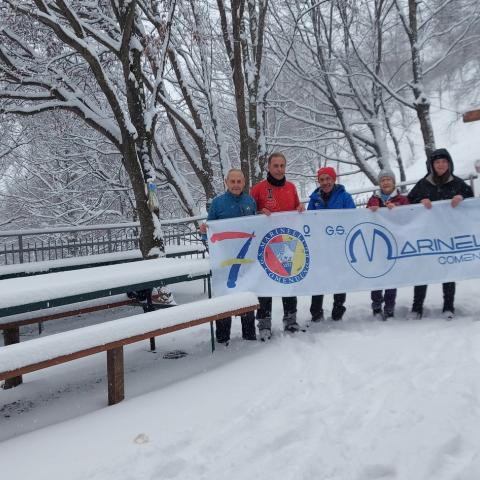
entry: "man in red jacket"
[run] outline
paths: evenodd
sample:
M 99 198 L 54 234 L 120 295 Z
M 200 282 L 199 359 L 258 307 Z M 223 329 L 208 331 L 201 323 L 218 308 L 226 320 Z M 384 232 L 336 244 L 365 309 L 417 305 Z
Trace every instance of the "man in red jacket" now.
M 286 158 L 282 153 L 274 152 L 268 157 L 268 174 L 266 179 L 253 186 L 250 193 L 256 202 L 258 213 L 269 215 L 274 212 L 292 211 L 295 210 L 301 212 L 305 210 L 304 205 L 300 202 L 295 185 L 293 183 L 286 181 L 285 175 L 286 165 Z M 271 338 L 271 321 L 272 301 L 272 297 L 259 297 L 260 308 L 257 312 L 258 326 L 261 341 L 265 341 Z M 285 331 L 296 332 L 300 328 L 296 320 L 297 306 L 297 297 L 282 297 L 283 308 L 284 312 L 283 322 Z

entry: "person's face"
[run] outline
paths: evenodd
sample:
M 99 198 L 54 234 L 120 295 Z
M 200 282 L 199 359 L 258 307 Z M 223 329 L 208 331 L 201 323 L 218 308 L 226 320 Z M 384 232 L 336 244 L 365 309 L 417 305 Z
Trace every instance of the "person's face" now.
M 225 180 L 225 184 L 229 192 L 235 195 L 239 195 L 242 193 L 245 186 L 245 179 L 243 173 L 234 171 L 235 172 L 230 172 Z
M 380 181 L 380 186 L 381 190 L 384 194 L 389 195 L 393 192 L 395 188 L 395 184 L 394 180 L 390 177 L 382 177 Z
M 321 190 L 326 193 L 330 193 L 333 189 L 335 184 L 335 182 L 332 177 L 326 174 L 321 174 L 318 178 L 319 185 Z
M 272 176 L 274 178 L 277 180 L 281 180 L 285 177 L 286 163 L 285 159 L 282 157 L 272 157 L 268 165 L 268 171 Z
M 447 159 L 445 158 L 438 158 L 433 161 L 433 169 L 435 173 L 437 176 L 441 176 L 446 173 L 449 169 L 449 163 Z

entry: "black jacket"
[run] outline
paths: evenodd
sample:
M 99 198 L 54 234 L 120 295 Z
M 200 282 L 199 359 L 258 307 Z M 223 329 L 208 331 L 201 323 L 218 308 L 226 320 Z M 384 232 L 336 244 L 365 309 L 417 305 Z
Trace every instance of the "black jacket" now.
M 418 181 L 408 195 L 409 203 L 420 203 L 422 199 L 427 199 L 434 201 L 451 199 L 457 195 L 461 195 L 465 198 L 473 197 L 473 189 L 461 179 L 453 174 L 454 166 L 452 158 L 447 149 L 441 148 L 432 152 L 427 162 L 427 169 L 428 173 L 425 177 Z M 445 182 L 435 183 L 433 173 L 433 164 L 435 160 L 442 158 L 447 159 L 449 166 L 449 179 Z
M 473 197 L 473 192 L 471 187 L 464 181 L 460 178 L 454 175 L 451 175 L 449 180 L 442 185 L 437 185 L 433 182 L 431 174 L 428 174 L 418 182 L 409 193 L 408 196 L 410 203 L 420 203 L 422 199 L 428 198 L 432 201 L 451 199 L 457 195 L 461 195 L 465 198 Z

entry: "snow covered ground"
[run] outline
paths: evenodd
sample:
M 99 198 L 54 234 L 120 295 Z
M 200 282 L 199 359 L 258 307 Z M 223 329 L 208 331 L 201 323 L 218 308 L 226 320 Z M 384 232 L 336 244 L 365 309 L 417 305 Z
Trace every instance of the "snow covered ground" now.
M 400 289 L 395 319 L 384 322 L 371 319 L 369 293 L 348 294 L 346 320 L 338 322 L 327 321 L 295 336 L 281 334 L 279 301 L 274 302 L 274 338 L 267 344 L 242 341 L 238 321 L 234 321 L 232 343 L 211 354 L 208 325 L 158 338 L 157 353 L 149 353 L 147 342 L 130 346 L 126 351 L 126 400 L 114 407 L 106 407 L 105 354 L 98 355 L 31 374 L 22 387 L 0 392 L 0 459 L 2 479 L 192 479 L 291 479 L 354 480 L 393 479 L 478 480 L 480 476 L 480 347 L 479 280 L 457 283 L 457 318 L 450 322 L 440 319 L 441 286 L 430 286 L 426 302 L 426 317 L 419 321 L 405 320 L 411 302 L 412 288 Z M 203 282 L 173 286 L 177 303 L 203 296 Z M 127 314 L 127 310 L 75 319 L 75 327 Z M 45 323 L 47 334 L 71 327 L 72 319 Z M 309 297 L 300 298 L 299 322 L 308 322 Z M 187 357 L 175 360 L 162 359 L 163 354 L 176 348 L 189 352 Z M 325 307 L 331 306 L 331 296 L 326 296 Z

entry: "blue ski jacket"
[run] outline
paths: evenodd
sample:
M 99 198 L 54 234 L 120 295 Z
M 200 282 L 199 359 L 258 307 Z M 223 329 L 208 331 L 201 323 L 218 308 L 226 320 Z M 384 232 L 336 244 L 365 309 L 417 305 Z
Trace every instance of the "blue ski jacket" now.
M 249 195 L 243 192 L 241 195 L 237 196 L 228 191 L 214 198 L 208 212 L 207 221 L 239 217 L 243 216 L 254 215 L 256 212 L 256 204 L 254 199 Z
M 307 210 L 334 209 L 356 208 L 356 206 L 351 195 L 346 191 L 343 185 L 336 184 L 330 195 L 326 203 L 322 198 L 320 194 L 320 188 L 317 188 L 310 196 L 310 200 L 308 205 Z

